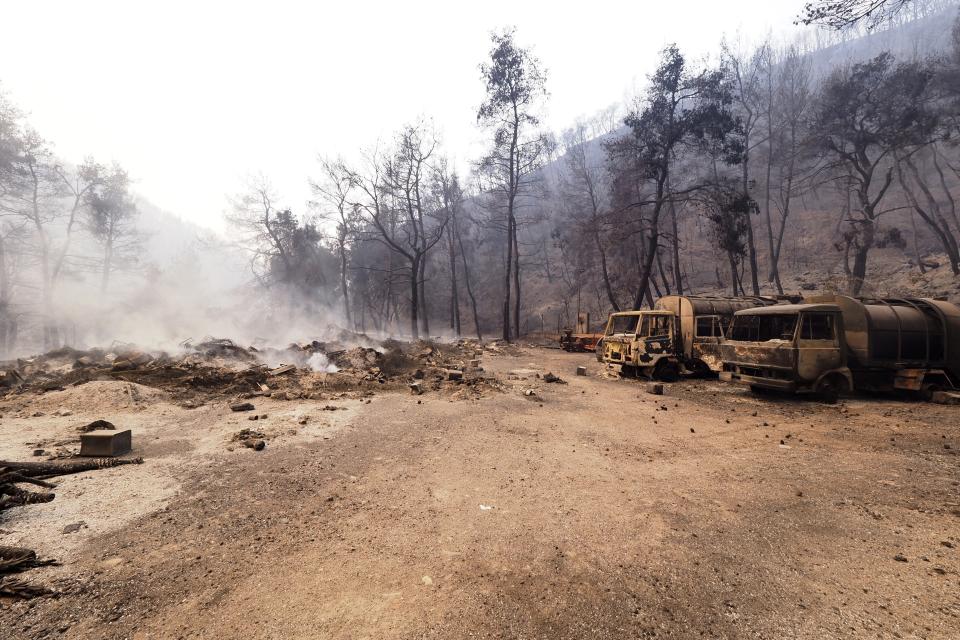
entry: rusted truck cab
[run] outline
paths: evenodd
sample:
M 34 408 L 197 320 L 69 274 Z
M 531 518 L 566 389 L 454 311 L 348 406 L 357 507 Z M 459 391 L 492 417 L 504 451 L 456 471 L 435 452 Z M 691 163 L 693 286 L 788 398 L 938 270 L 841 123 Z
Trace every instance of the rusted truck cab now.
M 677 353 L 676 337 L 677 333 L 677 319 L 673 312 L 660 310 L 619 312 L 611 314 L 602 340 L 603 362 L 613 366 L 619 366 L 623 374 L 638 374 L 669 381 L 678 379 L 680 372 L 680 367 L 676 357 Z
M 954 390 L 960 387 L 960 307 L 945 300 L 918 298 L 869 299 L 838 295 L 809 297 L 804 304 L 778 306 L 737 312 L 722 348 L 723 378 L 748 384 L 755 389 L 778 389 L 800 392 L 815 392 L 829 400 L 844 391 L 901 392 L 927 398 L 939 390 Z
M 772 298 L 752 297 L 684 296 L 671 295 L 659 298 L 653 310 L 619 312 L 611 315 L 597 353 L 598 359 L 626 374 L 638 374 L 669 381 L 675 379 L 683 372 L 702 375 L 720 371 L 722 364 L 720 344 L 735 311 L 774 304 L 778 301 Z
M 754 390 L 771 389 L 801 393 L 816 393 L 827 399 L 835 399 L 840 392 L 853 388 L 853 376 L 848 366 L 842 314 L 839 306 L 831 304 L 796 304 L 774 306 L 741 311 L 735 314 L 726 338 L 721 347 L 723 370 L 720 374 L 721 379 L 749 384 Z

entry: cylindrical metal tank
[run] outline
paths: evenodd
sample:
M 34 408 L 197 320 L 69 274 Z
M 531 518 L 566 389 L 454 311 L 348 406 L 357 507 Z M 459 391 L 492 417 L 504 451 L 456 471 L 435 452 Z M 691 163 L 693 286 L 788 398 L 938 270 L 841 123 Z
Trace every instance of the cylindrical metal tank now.
M 943 368 L 960 377 L 960 308 L 950 302 L 919 298 L 858 299 L 847 296 L 812 296 L 806 302 L 835 304 L 841 308 L 849 359 L 853 368 L 881 368 L 890 367 Z

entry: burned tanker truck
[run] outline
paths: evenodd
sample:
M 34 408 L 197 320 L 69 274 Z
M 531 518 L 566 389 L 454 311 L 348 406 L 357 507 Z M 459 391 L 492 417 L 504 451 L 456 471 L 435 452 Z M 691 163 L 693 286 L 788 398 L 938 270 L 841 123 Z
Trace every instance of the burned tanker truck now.
M 675 381 L 682 373 L 703 374 L 721 370 L 720 343 L 735 311 L 776 304 L 777 299 L 757 297 L 670 296 L 660 297 L 653 309 L 619 312 L 611 314 L 597 352 L 597 359 L 618 370 L 624 375 L 640 375 L 664 381 Z
M 773 390 L 816 394 L 826 401 L 835 401 L 841 392 L 902 390 L 927 399 L 934 391 L 956 389 L 960 384 L 960 306 L 941 300 L 910 298 L 861 299 L 837 295 L 808 297 L 804 303 L 751 309 L 736 312 L 721 349 L 723 364 L 721 379 L 748 384 L 754 391 Z

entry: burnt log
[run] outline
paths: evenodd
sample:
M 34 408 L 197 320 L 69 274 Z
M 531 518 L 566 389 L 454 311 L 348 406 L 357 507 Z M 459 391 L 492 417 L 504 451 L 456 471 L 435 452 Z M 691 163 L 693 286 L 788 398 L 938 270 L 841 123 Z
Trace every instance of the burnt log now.
M 37 567 L 55 565 L 59 563 L 55 560 L 49 559 L 39 560 L 35 551 L 31 549 L 18 547 L 0 546 L 0 573 L 13 573 Z
M 41 596 L 54 594 L 54 592 L 48 588 L 28 583 L 22 580 L 11 578 L 0 579 L 0 596 L 27 599 Z
M 0 469 L 6 468 L 15 471 L 25 477 L 40 478 L 47 478 L 130 464 L 143 464 L 143 459 L 138 457 L 131 459 L 99 458 L 80 460 L 75 460 L 44 462 L 24 462 L 0 461 Z

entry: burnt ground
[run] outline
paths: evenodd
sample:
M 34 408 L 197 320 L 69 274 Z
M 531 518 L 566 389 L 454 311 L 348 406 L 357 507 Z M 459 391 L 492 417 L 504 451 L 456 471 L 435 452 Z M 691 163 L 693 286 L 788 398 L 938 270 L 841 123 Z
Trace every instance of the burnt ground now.
M 0 603 L 0 637 L 20 638 L 958 638 L 960 625 L 960 408 L 867 398 L 847 399 L 834 406 L 774 397 L 754 397 L 742 388 L 713 381 L 688 381 L 667 386 L 666 396 L 648 395 L 642 381 L 605 378 L 592 356 L 529 348 L 518 355 L 484 355 L 483 368 L 497 373 L 505 388 L 471 396 L 390 391 L 337 403 L 346 410 L 324 411 L 330 400 L 255 400 L 268 419 L 251 423 L 229 411 L 226 400 L 190 410 L 177 406 L 174 396 L 104 395 L 99 406 L 86 405 L 79 386 L 69 398 L 36 396 L 46 415 L 31 418 L 32 403 L 0 421 L 3 454 L 29 456 L 28 440 L 105 413 L 115 424 L 134 424 L 135 446 L 146 464 L 62 477 L 56 501 L 0 513 L 0 544 L 32 543 L 41 556 L 61 557 L 64 566 L 33 570 L 22 577 L 58 588 L 61 596 Z M 229 446 L 229 434 L 252 425 L 275 434 L 263 452 Z M 51 407 L 73 402 L 71 417 L 51 417 Z M 546 384 L 534 374 L 550 370 L 568 384 Z M 87 523 L 73 535 L 59 530 L 77 518 Z M 588 365 L 588 377 L 572 375 L 578 364 Z

